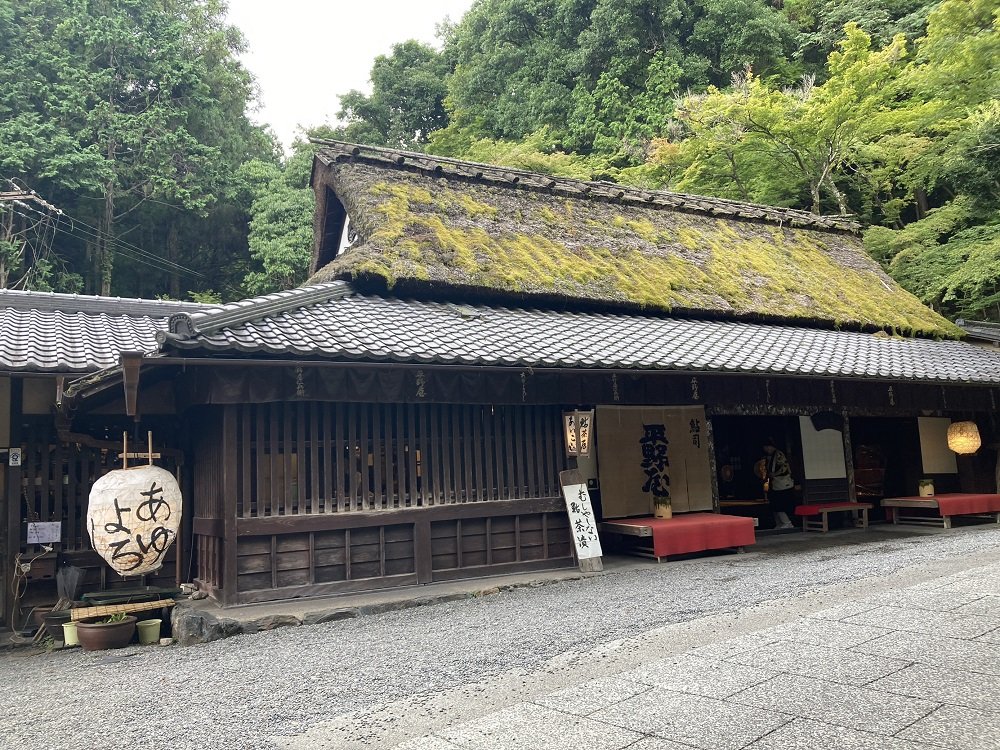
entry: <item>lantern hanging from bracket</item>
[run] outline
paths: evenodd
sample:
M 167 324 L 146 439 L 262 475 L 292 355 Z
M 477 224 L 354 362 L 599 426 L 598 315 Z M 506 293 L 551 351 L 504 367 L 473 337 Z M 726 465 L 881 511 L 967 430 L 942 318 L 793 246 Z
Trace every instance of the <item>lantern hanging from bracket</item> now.
M 958 454 L 975 454 L 981 446 L 981 437 L 976 423 L 972 421 L 953 422 L 947 429 L 947 442 L 949 449 Z

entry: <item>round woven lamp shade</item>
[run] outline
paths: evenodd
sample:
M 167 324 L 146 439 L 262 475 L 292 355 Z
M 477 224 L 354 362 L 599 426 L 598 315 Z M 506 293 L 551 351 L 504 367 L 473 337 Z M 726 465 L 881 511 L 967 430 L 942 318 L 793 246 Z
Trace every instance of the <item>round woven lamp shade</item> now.
M 981 437 L 976 423 L 971 421 L 954 422 L 947 429 L 947 443 L 949 448 L 957 454 L 974 454 L 981 446 Z

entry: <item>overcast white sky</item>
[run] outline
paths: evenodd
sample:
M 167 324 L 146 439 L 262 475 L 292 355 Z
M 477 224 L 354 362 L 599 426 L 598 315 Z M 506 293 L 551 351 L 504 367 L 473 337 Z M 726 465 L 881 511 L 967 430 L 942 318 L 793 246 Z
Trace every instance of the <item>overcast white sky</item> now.
M 435 26 L 447 16 L 457 22 L 474 0 L 277 0 L 230 0 L 229 20 L 247 36 L 249 50 L 243 62 L 256 75 L 261 91 L 261 109 L 256 115 L 257 121 L 270 123 L 287 148 L 300 125 L 311 126 L 335 121 L 339 95 L 353 88 L 368 91 L 371 64 L 377 55 L 389 52 L 393 44 L 412 37 L 436 45 Z

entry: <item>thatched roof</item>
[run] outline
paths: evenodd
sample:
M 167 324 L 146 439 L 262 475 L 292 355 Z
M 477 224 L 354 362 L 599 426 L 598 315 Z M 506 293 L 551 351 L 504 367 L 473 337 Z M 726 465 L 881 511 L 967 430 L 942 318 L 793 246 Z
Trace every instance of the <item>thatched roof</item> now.
M 312 179 L 319 199 L 314 283 L 344 278 L 364 287 L 392 289 L 410 294 L 464 295 L 475 300 L 507 300 L 513 303 L 630 309 L 704 317 L 757 320 L 860 329 L 883 329 L 927 336 L 957 336 L 959 330 L 896 284 L 864 251 L 853 223 L 803 212 L 687 195 L 639 190 L 606 183 L 589 183 L 390 150 L 327 142 L 317 155 Z M 345 210 L 357 239 L 335 259 L 337 236 L 323 220 Z

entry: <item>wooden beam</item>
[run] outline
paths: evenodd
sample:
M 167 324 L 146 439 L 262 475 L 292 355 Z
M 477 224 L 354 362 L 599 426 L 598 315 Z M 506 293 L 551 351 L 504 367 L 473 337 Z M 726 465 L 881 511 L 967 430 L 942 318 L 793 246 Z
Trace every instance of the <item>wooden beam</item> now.
M 238 490 L 237 475 L 237 445 L 238 441 L 236 411 L 238 406 L 225 406 L 221 415 L 223 421 L 222 440 L 223 477 L 222 484 L 222 509 L 224 537 L 223 541 L 222 582 L 222 595 L 224 604 L 234 604 L 237 600 L 237 494 Z
M 349 528 L 416 523 L 424 520 L 429 521 L 466 519 L 541 513 L 566 512 L 563 498 L 535 498 L 522 500 L 440 505 L 432 507 L 346 513 L 293 515 L 264 518 L 236 519 L 236 535 L 240 537 L 315 532 Z
M 120 364 L 122 368 L 126 410 L 127 416 L 137 417 L 137 404 L 140 373 L 144 356 L 142 352 L 122 352 L 120 356 Z

